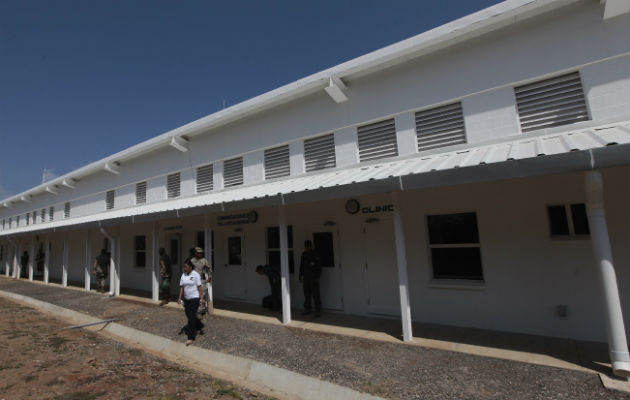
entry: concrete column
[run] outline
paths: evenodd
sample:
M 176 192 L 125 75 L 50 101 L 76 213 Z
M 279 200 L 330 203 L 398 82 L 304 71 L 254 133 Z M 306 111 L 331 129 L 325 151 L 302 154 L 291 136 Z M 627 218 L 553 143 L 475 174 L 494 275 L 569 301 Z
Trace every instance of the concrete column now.
M 21 246 L 18 242 L 15 247 L 16 248 L 14 256 L 14 266 L 13 270 L 12 277 L 16 279 L 20 279 L 21 275 Z
M 88 291 L 90 290 L 91 286 L 92 261 L 92 249 L 91 232 L 88 228 L 86 235 L 85 244 L 85 255 L 84 278 L 84 289 Z
M 5 255 L 4 253 L 5 259 L 5 276 L 9 276 L 10 263 L 9 250 L 10 247 L 7 243 L 7 246 L 5 246 Z
M 617 283 L 605 216 L 603 197 L 603 181 L 601 175 L 598 171 L 589 171 L 585 177 L 585 185 L 587 204 L 587 214 L 596 264 L 599 273 L 601 289 L 603 297 L 604 313 L 609 349 L 609 354 L 614 374 L 627 378 L 630 374 L 630 359 Z
M 152 244 L 151 248 L 152 252 L 152 265 L 153 265 L 151 278 L 152 296 L 152 300 L 157 302 L 159 299 L 159 287 L 160 283 L 159 278 L 160 278 L 159 271 L 160 267 L 159 262 L 159 245 L 158 228 L 157 223 L 154 222 L 152 228 Z
M 404 227 L 401 215 L 400 208 L 399 194 L 394 192 L 393 196 L 394 212 L 393 210 L 394 223 L 394 228 L 396 248 L 397 264 L 399 287 L 399 292 L 401 311 L 403 335 L 403 341 L 412 341 L 412 328 L 408 282 L 408 278 L 406 254 L 406 249 Z
M 205 215 L 204 234 L 204 238 L 205 242 L 204 245 L 205 257 L 211 265 L 211 272 L 213 272 L 214 265 L 212 265 L 212 254 L 213 250 L 212 245 L 212 229 L 210 226 L 209 219 L 207 215 Z M 209 312 L 212 313 L 214 309 L 213 304 L 213 278 L 207 283 L 208 295 L 208 302 L 207 307 Z
M 31 242 L 29 258 L 28 271 L 28 277 L 29 281 L 33 281 L 34 268 L 35 256 L 35 243 L 34 238 L 32 244 Z
M 279 207 L 279 226 L 280 246 L 281 268 L 281 290 L 282 302 L 283 324 L 289 324 L 291 321 L 291 309 L 290 286 L 290 278 L 288 254 L 288 239 L 285 207 L 283 205 Z
M 67 238 L 64 238 L 63 243 L 63 252 L 62 257 L 63 255 L 62 270 L 62 286 L 66 287 L 67 286 L 68 274 L 69 252 L 69 242 Z
M 45 250 L 44 267 L 44 275 L 43 282 L 46 284 L 50 283 L 49 282 L 49 277 L 50 255 L 50 242 L 47 237 L 44 243 Z

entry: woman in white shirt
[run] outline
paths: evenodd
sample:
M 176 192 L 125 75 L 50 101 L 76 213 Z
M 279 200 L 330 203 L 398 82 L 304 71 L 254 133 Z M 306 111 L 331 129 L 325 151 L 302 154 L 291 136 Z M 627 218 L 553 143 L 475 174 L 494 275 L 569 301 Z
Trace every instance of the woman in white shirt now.
M 187 333 L 188 339 L 186 345 L 190 345 L 194 341 L 197 331 L 202 329 L 201 321 L 197 317 L 197 311 L 201 301 L 206 301 L 203 297 L 203 290 L 201 286 L 201 279 L 199 274 L 194 270 L 190 259 L 187 259 L 184 263 L 184 271 L 180 279 L 180 288 L 178 300 L 178 304 L 184 303 L 185 312 L 188 319 Z

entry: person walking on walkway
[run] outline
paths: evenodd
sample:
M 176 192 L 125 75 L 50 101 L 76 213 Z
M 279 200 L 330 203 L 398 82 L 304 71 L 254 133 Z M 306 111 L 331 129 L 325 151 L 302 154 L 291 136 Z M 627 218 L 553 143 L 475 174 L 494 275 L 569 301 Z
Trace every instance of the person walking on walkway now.
M 311 240 L 306 240 L 304 243 L 305 251 L 302 253 L 301 258 L 299 274 L 299 279 L 303 284 L 304 296 L 305 298 L 303 315 L 307 315 L 312 313 L 311 302 L 311 298 L 314 302 L 316 316 L 321 316 L 321 307 L 322 307 L 320 295 L 319 281 L 322 273 L 322 269 L 321 256 L 313 249 Z
M 277 266 L 267 265 L 257 265 L 256 272 L 260 275 L 264 275 L 268 278 L 271 289 L 272 310 L 276 311 L 281 309 L 281 275 L 279 270 Z
M 194 247 L 194 256 L 190 259 L 193 265 L 195 270 L 199 275 L 201 279 L 201 283 L 203 291 L 203 296 L 201 297 L 205 300 L 200 307 L 199 311 L 200 315 L 204 315 L 207 311 L 207 302 L 209 301 L 208 288 L 207 283 L 211 282 L 212 276 L 211 268 L 210 264 L 207 259 L 203 255 L 203 249 L 200 247 Z
M 172 271 L 172 264 L 170 258 L 166 253 L 164 248 L 159 248 L 160 284 L 160 306 L 164 305 L 168 303 L 170 299 L 170 282 Z
M 185 312 L 188 322 L 186 331 L 187 335 L 186 346 L 192 344 L 195 339 L 197 332 L 203 330 L 203 325 L 197 316 L 197 311 L 201 302 L 206 302 L 203 298 L 203 291 L 201 285 L 201 279 L 198 273 L 193 268 L 193 264 L 189 258 L 184 263 L 184 271 L 180 279 L 180 287 L 178 300 L 178 304 L 184 304 Z
M 110 258 L 106 249 L 102 249 L 100 253 L 96 258 L 94 265 L 93 275 L 95 274 L 97 282 L 97 291 L 101 293 L 105 293 L 105 281 L 109 267 L 110 263 Z

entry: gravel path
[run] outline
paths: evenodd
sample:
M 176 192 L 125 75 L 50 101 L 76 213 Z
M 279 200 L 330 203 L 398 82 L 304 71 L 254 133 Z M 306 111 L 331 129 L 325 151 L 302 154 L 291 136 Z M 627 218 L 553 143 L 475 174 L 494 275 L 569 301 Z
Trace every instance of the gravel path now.
M 213 350 L 249 358 L 366 392 L 393 399 L 612 399 L 627 399 L 627 393 L 605 390 L 595 374 L 566 370 L 543 366 L 392 343 L 388 343 L 243 320 L 213 316 L 205 316 L 206 334 L 197 338 L 195 345 Z M 186 321 L 183 311 L 68 289 L 0 279 L 0 289 L 17 293 L 101 318 L 122 317 L 119 323 L 178 341 L 184 341 L 185 337 L 177 334 Z

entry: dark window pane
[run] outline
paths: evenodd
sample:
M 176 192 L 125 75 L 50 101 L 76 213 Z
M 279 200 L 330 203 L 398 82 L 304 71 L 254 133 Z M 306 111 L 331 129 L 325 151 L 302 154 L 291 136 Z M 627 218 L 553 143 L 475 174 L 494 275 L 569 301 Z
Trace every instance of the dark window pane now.
M 146 237 L 144 236 L 135 236 L 135 250 L 146 250 Z
M 267 230 L 267 248 L 280 248 L 279 228 L 277 227 L 268 227 Z
M 242 265 L 241 258 L 241 237 L 237 236 L 238 237 L 228 237 L 228 261 L 229 265 Z
M 551 235 L 569 235 L 569 230 L 568 223 L 565 206 L 563 205 L 559 205 L 555 206 L 547 206 L 549 218 L 550 223 Z
M 269 250 L 267 253 L 267 263 L 270 265 L 274 265 L 279 268 L 281 267 L 280 250 Z M 294 257 L 294 253 L 291 249 L 288 256 L 289 264 L 289 272 L 294 273 L 295 264 Z
M 196 246 L 204 249 L 204 251 L 208 251 L 205 248 L 205 235 L 204 231 L 198 231 L 196 234 Z M 205 257 L 207 258 L 208 257 L 204 254 Z
M 586 211 L 585 204 L 571 204 L 571 210 L 574 229 L 576 235 L 589 235 L 590 233 Z
M 432 248 L 431 253 L 434 276 L 435 279 L 460 279 L 483 280 L 482 268 L 481 261 L 480 248 L 476 247 L 472 248 Z
M 456 214 L 448 214 L 427 216 L 430 244 L 446 244 L 469 243 L 479 243 L 479 238 L 477 224 L 476 213 L 460 213 Z
M 290 225 L 287 227 L 288 243 L 288 248 L 293 248 L 293 234 L 292 225 Z
M 334 249 L 333 232 L 317 232 L 313 234 L 313 241 L 314 249 L 320 254 L 322 261 L 322 267 L 335 267 L 334 256 Z
M 136 266 L 139 267 L 145 267 L 146 265 L 146 254 L 147 253 L 138 251 L 138 252 L 134 253 L 136 254 Z
M 290 250 L 292 251 L 289 251 L 289 271 L 292 275 L 294 272 L 295 265 L 294 256 L 294 251 Z

